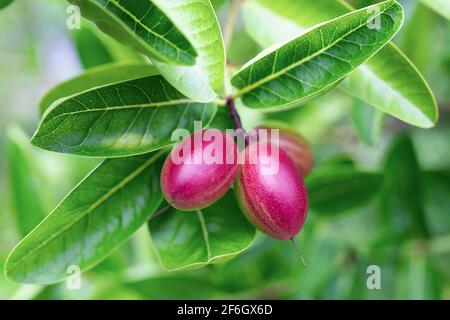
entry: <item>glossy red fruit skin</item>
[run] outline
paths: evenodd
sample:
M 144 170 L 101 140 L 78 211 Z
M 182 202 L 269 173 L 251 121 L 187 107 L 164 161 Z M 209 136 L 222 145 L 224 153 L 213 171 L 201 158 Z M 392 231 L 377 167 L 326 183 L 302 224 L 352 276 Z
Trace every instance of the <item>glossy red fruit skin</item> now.
M 293 162 L 285 152 L 280 148 L 278 158 L 279 164 L 279 168 L 277 173 L 273 175 L 264 175 L 261 169 L 261 165 L 260 161 L 253 164 L 247 163 L 241 164 L 236 182 L 235 189 L 238 201 L 244 213 L 252 224 L 263 232 L 277 239 L 284 240 L 292 239 L 299 233 L 305 222 L 307 216 L 308 200 L 307 191 L 302 177 L 295 166 Z M 249 145 L 244 151 L 247 160 L 250 154 L 260 156 L 259 147 L 263 142 L 259 142 Z M 275 162 L 277 157 L 273 153 L 267 152 L 268 156 Z
M 292 130 L 286 129 L 279 129 L 279 146 L 282 150 L 286 152 L 288 156 L 292 159 L 295 165 L 300 172 L 304 177 L 308 175 L 312 169 L 314 164 L 314 160 L 312 150 L 310 145 L 305 138 L 296 132 Z M 276 129 L 268 126 L 260 126 L 256 128 L 256 132 L 261 129 L 268 129 L 267 138 L 270 143 L 270 139 L 271 135 L 270 130 Z
M 192 134 L 174 147 L 164 162 L 161 173 L 161 188 L 164 196 L 171 205 L 180 210 L 187 211 L 196 210 L 207 207 L 222 197 L 229 189 L 232 185 L 236 177 L 238 168 L 237 159 L 238 152 L 237 147 L 233 140 L 223 132 L 215 129 L 207 129 L 210 130 L 215 130 L 217 134 L 221 134 L 223 143 L 219 141 L 203 141 L 205 130 Z M 222 148 L 222 152 L 221 163 L 206 163 L 205 161 L 195 162 L 196 156 L 201 156 L 206 147 L 212 148 L 216 144 L 217 148 Z M 175 153 L 182 154 L 183 147 L 191 150 L 191 156 L 189 160 L 179 164 L 173 161 L 172 155 Z M 195 147 L 195 137 L 198 138 L 200 148 Z M 229 158 L 227 163 L 227 154 Z

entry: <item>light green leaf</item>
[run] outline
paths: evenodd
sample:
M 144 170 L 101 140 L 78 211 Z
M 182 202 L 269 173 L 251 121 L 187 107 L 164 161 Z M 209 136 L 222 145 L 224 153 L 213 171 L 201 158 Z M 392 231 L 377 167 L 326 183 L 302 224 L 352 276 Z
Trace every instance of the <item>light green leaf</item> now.
M 369 104 L 410 124 L 421 127 L 432 127 L 438 119 L 438 110 L 432 93 L 428 85 L 418 70 L 392 43 L 382 49 L 366 63 L 352 73 L 342 81 L 339 87 Z M 275 1 L 267 0 L 248 0 L 243 5 L 243 15 L 247 31 L 262 47 L 267 47 L 276 43 L 289 40 L 315 25 L 347 13 L 353 9 L 345 2 L 338 0 L 279 0 Z
M 365 172 L 348 165 L 327 165 L 312 171 L 312 174 L 306 178 L 306 182 L 308 190 L 310 209 L 320 214 L 329 215 L 334 215 L 349 211 L 367 204 L 376 194 L 379 190 L 382 184 L 383 178 L 381 174 L 370 172 Z
M 59 84 L 47 92 L 41 100 L 39 104 L 41 113 L 42 114 L 57 100 L 81 93 L 82 92 L 97 87 L 140 78 L 157 74 L 157 72 L 152 65 L 144 63 L 113 63 L 89 69 L 84 73 L 74 78 Z
M 447 0 L 418 0 L 421 2 L 426 5 L 437 13 L 441 15 L 447 19 L 448 20 L 450 20 L 450 2 Z
M 253 241 L 255 234 L 255 229 L 246 219 L 234 198 L 233 192 L 229 191 L 226 195 L 210 207 L 201 210 L 190 212 L 184 212 L 172 209 L 149 221 L 149 228 L 153 243 L 162 266 L 170 271 L 199 268 L 211 263 L 217 263 L 225 261 L 235 256 L 248 248 Z
M 373 146 L 378 143 L 382 128 L 383 124 L 384 116 L 383 112 L 359 100 L 355 99 L 352 108 L 352 115 L 353 123 L 360 138 L 366 145 Z
M 32 140 L 34 145 L 47 150 L 93 157 L 114 157 L 134 155 L 156 150 L 174 143 L 171 138 L 173 131 L 179 128 L 194 131 L 194 121 L 201 121 L 203 126 L 207 126 L 214 116 L 217 110 L 217 105 L 192 102 L 173 88 L 160 75 L 156 75 L 94 88 L 57 101 L 52 108 L 47 110 L 39 127 Z
M 160 204 L 162 200 L 159 179 L 164 151 L 135 157 L 106 160 L 82 181 L 58 206 L 50 215 L 19 243 L 10 255 L 5 266 L 6 277 L 16 282 L 35 284 L 42 284 L 58 282 L 69 276 L 68 267 L 74 265 L 84 271 L 94 266 L 103 260 L 116 248 L 132 235 L 141 225 L 145 223 L 148 217 Z
M 254 108 L 273 108 L 309 99 L 330 89 L 346 76 L 371 57 L 393 38 L 399 29 L 403 20 L 403 9 L 397 2 L 389 0 L 345 15 L 318 26 L 305 33 L 299 37 L 289 41 L 266 54 L 264 53 L 261 58 L 257 57 L 232 78 L 232 85 L 238 89 L 234 96 L 240 97 L 245 105 Z M 379 29 L 371 26 L 379 18 Z
M 193 65 L 197 55 L 194 48 L 184 35 L 162 11 L 151 0 L 145 1 L 93 0 L 67 0 L 71 3 L 77 5 L 81 8 L 81 14 L 86 18 L 94 22 L 104 32 L 118 41 L 130 46 L 144 54 L 152 58 L 171 63 L 183 65 Z
M 198 55 L 195 65 L 189 66 L 177 66 L 162 62 L 152 61 L 161 73 L 175 88 L 188 97 L 196 101 L 203 102 L 209 102 L 215 99 L 218 94 L 222 95 L 224 90 L 225 56 L 223 42 L 220 28 L 212 6 L 209 0 L 174 0 L 170 1 L 162 0 L 153 0 L 161 9 L 174 23 L 179 29 L 183 31 L 187 38 L 192 44 Z
M 7 129 L 7 152 L 9 185 L 12 203 L 15 213 L 16 221 L 19 232 L 23 237 L 27 234 L 44 218 L 51 203 L 46 183 L 43 175 L 36 163 L 34 159 L 28 137 L 19 127 L 14 126 Z

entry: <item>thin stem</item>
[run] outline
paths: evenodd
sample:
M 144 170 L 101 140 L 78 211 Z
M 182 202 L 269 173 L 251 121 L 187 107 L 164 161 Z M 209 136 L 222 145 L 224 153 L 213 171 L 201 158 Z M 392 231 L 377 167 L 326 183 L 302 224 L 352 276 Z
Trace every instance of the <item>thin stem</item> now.
M 227 54 L 231 44 L 231 42 L 236 24 L 237 19 L 240 5 L 243 0 L 232 0 L 230 4 L 230 7 L 228 17 L 225 25 L 224 36 L 224 40 L 225 52 L 227 52 Z
M 149 218 L 148 217 L 148 221 L 150 221 L 165 212 L 172 207 L 171 204 L 168 204 L 168 205 L 151 214 Z
M 230 111 L 231 117 L 237 129 L 243 129 L 241 120 L 236 108 L 233 98 L 230 96 L 229 95 L 226 99 L 226 103 L 228 106 Z
M 299 250 L 293 237 L 292 239 L 289 240 L 292 242 L 292 243 L 298 256 L 301 260 L 303 264 L 305 269 L 307 269 L 307 264 Z

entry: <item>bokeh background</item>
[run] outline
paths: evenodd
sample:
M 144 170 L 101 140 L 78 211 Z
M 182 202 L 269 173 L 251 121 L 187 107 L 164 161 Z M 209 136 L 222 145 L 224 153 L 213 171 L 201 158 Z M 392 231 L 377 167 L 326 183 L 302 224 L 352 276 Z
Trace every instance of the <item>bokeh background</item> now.
M 259 234 L 251 248 L 229 262 L 193 271 L 170 273 L 159 267 L 145 227 L 101 264 L 82 275 L 81 290 L 69 290 L 65 283 L 45 287 L 14 284 L 0 275 L 0 299 L 118 299 L 261 298 L 284 299 L 450 299 L 450 26 L 448 20 L 414 0 L 403 0 L 407 19 L 395 42 L 420 69 L 431 86 L 439 104 L 440 120 L 435 128 L 426 130 L 414 128 L 388 116 L 382 117 L 382 126 L 355 126 L 355 118 L 362 115 L 355 110 L 366 110 L 370 120 L 372 109 L 336 90 L 302 107 L 278 113 L 259 114 L 241 108 L 244 124 L 251 126 L 267 119 L 283 121 L 305 135 L 312 143 L 316 160 L 316 168 L 338 171 L 351 166 L 365 172 L 378 173 L 383 179 L 380 187 L 375 190 L 356 189 L 343 195 L 340 183 L 325 189 L 327 201 L 310 213 L 307 223 L 297 241 L 310 267 L 304 270 L 289 242 L 280 242 Z M 50 211 L 99 161 L 90 159 L 41 151 L 31 146 L 28 142 L 39 121 L 38 103 L 45 91 L 60 82 L 81 73 L 85 69 L 116 61 L 135 61 L 143 58 L 103 35 L 84 20 L 81 30 L 66 29 L 67 3 L 61 0 L 18 0 L 0 12 L 0 264 L 2 268 L 8 254 L 25 233 Z M 238 67 L 261 50 L 249 37 L 239 19 L 230 50 L 229 63 Z M 366 285 L 367 269 L 371 264 L 381 267 L 381 290 L 369 290 Z M 221 22 L 227 17 L 229 1 L 213 1 Z M 349 1 L 358 8 L 377 1 Z

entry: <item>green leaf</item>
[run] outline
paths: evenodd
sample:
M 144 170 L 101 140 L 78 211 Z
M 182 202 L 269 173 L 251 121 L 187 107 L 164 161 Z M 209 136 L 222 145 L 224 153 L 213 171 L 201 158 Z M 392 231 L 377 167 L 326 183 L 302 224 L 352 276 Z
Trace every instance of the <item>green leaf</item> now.
M 106 85 L 130 80 L 158 74 L 153 65 L 142 63 L 112 63 L 105 65 L 96 67 L 88 70 L 82 74 L 74 78 L 59 84 L 47 92 L 41 100 L 39 104 L 41 115 L 56 101 L 60 99 L 75 95 L 93 88 Z
M 114 157 L 134 155 L 156 150 L 174 143 L 171 138 L 174 129 L 186 129 L 192 132 L 196 121 L 201 121 L 203 126 L 207 126 L 214 116 L 217 110 L 217 105 L 196 103 L 183 96 L 172 87 L 159 75 L 147 77 L 94 88 L 57 101 L 44 115 L 40 125 L 32 140 L 34 145 L 47 150 L 86 156 L 105 157 Z
M 108 49 L 105 45 L 99 38 L 93 30 L 86 25 L 82 25 L 81 29 L 74 29 L 73 34 L 74 43 L 76 47 L 80 61 L 82 65 L 85 69 L 96 67 L 115 62 L 111 54 Z
M 11 4 L 14 0 L 0 0 L 0 10 L 5 8 Z
M 381 217 L 387 232 L 392 235 L 407 238 L 412 236 L 427 237 L 429 232 L 424 214 L 423 203 L 423 182 L 421 176 L 421 170 L 418 162 L 413 144 L 409 136 L 405 135 L 401 135 L 395 139 L 387 155 L 384 173 L 385 177 L 380 199 L 380 211 Z
M 215 99 L 218 94 L 222 96 L 224 89 L 225 61 L 224 48 L 221 31 L 213 8 L 209 0 L 174 0 L 170 1 L 162 0 L 153 0 L 161 9 L 187 37 L 195 49 L 198 55 L 195 65 L 189 66 L 177 66 L 162 62 L 153 61 L 154 64 L 165 78 L 177 89 L 186 96 L 196 101 L 203 102 L 209 102 Z
M 263 53 L 263 58 L 257 57 L 232 78 L 232 85 L 238 89 L 235 95 L 240 97 L 245 105 L 254 108 L 273 108 L 309 99 L 330 89 L 346 76 L 370 58 L 393 38 L 398 31 L 403 21 L 403 9 L 397 2 L 390 0 L 345 15 L 318 26 L 305 33 L 299 37 L 289 41 L 267 54 Z M 378 29 L 371 25 L 377 18 L 381 21 Z
M 15 212 L 17 226 L 21 235 L 24 236 L 30 232 L 45 216 L 50 205 L 50 199 L 45 179 L 35 161 L 28 138 L 24 132 L 18 127 L 14 126 L 7 129 L 7 153 L 9 184 L 13 207 Z
M 379 109 L 410 124 L 421 127 L 432 127 L 438 120 L 438 109 L 433 95 L 428 85 L 416 67 L 391 43 L 382 49 L 366 63 L 352 73 L 342 81 L 339 87 L 354 96 Z M 254 0 L 243 3 L 243 13 L 247 31 L 263 48 L 282 41 L 286 41 L 319 23 L 338 17 L 352 10 L 350 6 L 341 0 L 317 0 L 313 1 L 305 0 Z
M 381 174 L 361 171 L 353 167 L 346 165 L 327 165 L 312 171 L 311 175 L 306 178 L 306 182 L 309 196 L 310 209 L 320 214 L 329 215 L 334 215 L 349 211 L 367 204 L 377 193 L 382 185 L 383 177 Z
M 192 212 L 182 212 L 173 208 L 148 222 L 151 237 L 159 259 L 163 267 L 170 271 L 199 268 L 211 263 L 217 263 L 225 261 L 237 255 L 247 249 L 253 241 L 255 234 L 255 229 L 247 220 L 240 210 L 231 190 L 224 197 L 208 208 Z
M 145 1 L 141 1 L 99 0 L 67 0 L 71 3 L 79 6 L 84 17 L 94 22 L 104 32 L 118 41 L 130 46 L 150 57 L 156 59 L 169 63 L 184 65 L 194 65 L 197 54 L 191 44 L 186 38 L 181 30 L 177 28 L 174 24 L 151 0 Z
M 352 109 L 352 115 L 353 123 L 360 138 L 366 145 L 373 146 L 377 144 L 379 140 L 383 124 L 384 117 L 384 113 L 359 100 L 355 99 Z
M 450 219 L 448 219 L 448 209 L 450 206 L 450 169 L 437 171 L 427 172 L 422 177 L 424 185 L 424 208 L 428 227 L 430 232 L 433 236 L 450 234 Z
M 418 0 L 422 3 L 432 9 L 437 13 L 441 15 L 447 19 L 448 20 L 450 20 L 450 2 L 447 0 Z
M 159 179 L 164 150 L 159 152 L 140 156 L 106 160 L 82 181 L 57 207 L 47 218 L 16 246 L 6 262 L 5 269 L 6 276 L 13 281 L 22 283 L 43 284 L 61 281 L 71 274 L 66 272 L 69 266 L 76 265 L 83 271 L 93 267 L 104 259 L 116 248 L 132 235 L 141 225 L 145 223 L 148 217 L 160 204 L 162 200 Z

